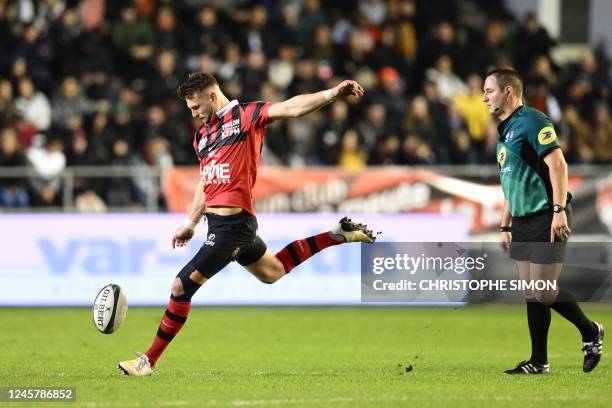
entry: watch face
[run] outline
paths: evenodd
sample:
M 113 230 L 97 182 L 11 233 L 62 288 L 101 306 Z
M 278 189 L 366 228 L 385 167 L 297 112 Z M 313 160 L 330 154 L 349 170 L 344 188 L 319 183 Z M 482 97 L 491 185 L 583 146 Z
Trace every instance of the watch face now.
M 553 212 L 558 213 L 560 213 L 562 209 L 563 208 L 559 205 L 554 205 L 553 208 Z

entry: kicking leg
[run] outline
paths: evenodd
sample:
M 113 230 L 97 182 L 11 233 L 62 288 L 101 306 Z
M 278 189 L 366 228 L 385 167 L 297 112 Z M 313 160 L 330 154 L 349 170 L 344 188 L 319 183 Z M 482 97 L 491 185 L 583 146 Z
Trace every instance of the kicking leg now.
M 368 229 L 366 225 L 353 222 L 345 216 L 332 231 L 326 232 L 290 243 L 275 255 L 267 248 L 264 254 L 257 259 L 251 259 L 247 263 L 241 254 L 237 259 L 244 267 L 262 282 L 271 284 L 275 282 L 294 268 L 325 248 L 332 246 L 349 242 L 362 242 L 371 243 L 375 241 L 372 231 Z M 258 247 L 265 246 L 259 237 L 253 245 Z M 247 248 L 247 258 L 249 258 L 248 252 L 254 252 Z

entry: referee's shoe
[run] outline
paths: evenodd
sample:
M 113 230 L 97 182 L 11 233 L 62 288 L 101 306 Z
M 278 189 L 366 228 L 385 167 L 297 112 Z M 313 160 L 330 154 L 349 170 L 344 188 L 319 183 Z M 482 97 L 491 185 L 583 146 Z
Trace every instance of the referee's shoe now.
M 594 339 L 590 342 L 583 342 L 582 350 L 584 354 L 583 371 L 586 373 L 591 372 L 598 364 L 600 360 L 602 353 L 603 348 L 604 328 L 601 323 L 593 322 L 598 329 L 598 333 Z
M 527 360 L 520 363 L 513 369 L 505 370 L 504 373 L 509 374 L 547 374 L 551 371 L 548 364 L 543 364 L 535 363 Z

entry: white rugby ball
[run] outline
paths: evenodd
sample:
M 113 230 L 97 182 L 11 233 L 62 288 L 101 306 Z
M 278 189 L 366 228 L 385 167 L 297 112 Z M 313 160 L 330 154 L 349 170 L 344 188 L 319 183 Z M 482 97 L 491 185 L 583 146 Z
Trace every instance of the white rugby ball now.
M 96 297 L 93 307 L 93 321 L 97 329 L 104 334 L 109 334 L 114 332 L 120 328 L 125 318 L 128 309 L 127 300 L 125 292 L 119 285 L 113 284 L 108 284 L 102 288 Z

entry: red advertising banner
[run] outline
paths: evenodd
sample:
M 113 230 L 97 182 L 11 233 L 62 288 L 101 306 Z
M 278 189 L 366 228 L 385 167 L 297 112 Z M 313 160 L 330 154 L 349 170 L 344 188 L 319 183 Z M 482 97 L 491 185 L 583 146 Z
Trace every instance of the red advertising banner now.
M 254 192 L 255 207 L 258 212 L 364 212 L 387 213 L 407 212 L 460 213 L 466 215 L 471 221 L 471 232 L 478 232 L 495 228 L 499 223 L 503 196 L 497 175 L 455 177 L 441 172 L 422 168 L 404 168 L 400 167 L 376 168 L 360 171 L 351 171 L 329 168 L 296 169 L 262 167 L 259 172 Z M 589 232 L 602 233 L 608 230 L 605 226 L 612 217 L 611 178 L 575 175 L 570 178 L 570 189 L 574 195 L 574 209 L 577 216 L 588 221 L 578 228 Z M 170 211 L 177 212 L 185 211 L 190 204 L 199 176 L 197 168 L 174 168 L 164 174 L 164 191 Z

